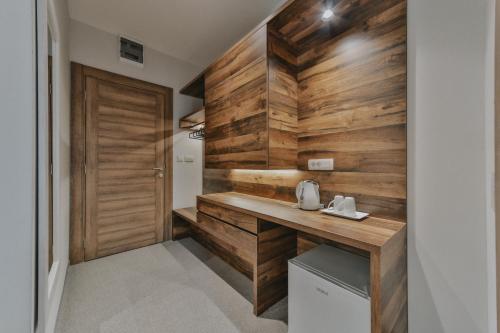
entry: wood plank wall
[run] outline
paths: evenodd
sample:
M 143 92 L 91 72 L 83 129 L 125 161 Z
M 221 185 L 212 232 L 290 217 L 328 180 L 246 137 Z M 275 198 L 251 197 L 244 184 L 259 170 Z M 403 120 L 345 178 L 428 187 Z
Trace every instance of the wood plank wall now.
M 268 165 L 267 132 L 268 127 L 267 110 L 268 96 L 267 91 L 266 30 L 264 26 L 248 39 L 230 51 L 218 61 L 212 65 L 205 75 L 205 111 L 206 115 L 205 138 L 205 166 L 219 168 L 231 168 L 241 166 L 251 169 L 267 169 Z
M 276 33 L 269 29 L 268 36 L 268 131 L 269 146 L 268 148 L 269 158 L 269 169 L 279 169 L 296 168 L 298 158 L 297 154 L 298 124 L 297 120 L 298 100 L 297 65 L 297 55 L 289 43 L 288 43 Z
M 319 182 L 322 202 L 326 203 L 339 193 L 356 197 L 359 209 L 377 216 L 405 220 L 406 216 L 406 0 L 339 1 L 334 9 L 335 17 L 331 22 L 323 22 L 320 18 L 325 5 L 324 1 L 312 0 L 301 0 L 292 5 L 270 23 L 270 28 L 278 33 L 288 44 L 293 46 L 298 57 L 298 137 L 299 147 L 298 164 L 300 169 L 305 169 L 309 158 L 335 158 L 335 172 L 287 171 L 218 170 L 204 169 L 204 193 L 235 191 L 295 202 L 295 186 L 302 179 L 313 179 Z

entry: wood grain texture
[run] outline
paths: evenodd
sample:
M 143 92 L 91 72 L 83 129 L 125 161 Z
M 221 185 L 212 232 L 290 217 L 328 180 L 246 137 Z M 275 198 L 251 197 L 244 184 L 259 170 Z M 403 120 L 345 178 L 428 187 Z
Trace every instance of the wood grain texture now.
M 359 222 L 326 215 L 316 212 L 305 211 L 294 208 L 287 202 L 233 192 L 228 193 L 221 193 L 198 196 L 198 201 L 219 206 L 257 217 L 257 218 L 299 231 L 317 236 L 350 246 L 358 248 L 368 252 L 378 251 L 401 230 L 405 228 L 405 224 L 401 222 L 371 217 Z
M 204 193 L 234 191 L 295 202 L 295 187 L 299 181 L 310 178 L 320 183 L 321 201 L 326 204 L 337 194 L 355 197 L 360 210 L 382 218 L 406 221 L 406 1 L 399 0 L 355 2 L 344 0 L 338 1 L 334 9 L 336 18 L 330 22 L 319 21 L 324 5 L 322 1 L 305 0 L 294 2 L 269 22 L 269 37 L 282 47 L 274 47 L 281 60 L 286 58 L 289 65 L 296 59 L 298 123 L 298 167 L 304 171 L 294 172 L 214 170 L 209 164 L 204 171 Z M 335 158 L 335 172 L 322 172 L 306 171 L 308 158 Z M 285 153 L 279 154 L 282 150 L 269 154 L 270 161 L 274 156 L 287 158 Z M 270 108 L 274 103 L 269 99 Z
M 178 240 L 186 237 L 191 236 L 191 224 L 196 223 L 197 216 L 197 211 L 196 207 L 190 207 L 186 208 L 176 209 L 171 213 L 173 214 L 172 223 L 172 240 Z
M 254 264 L 234 254 L 234 247 L 227 244 L 211 234 L 206 232 L 195 225 L 191 225 L 191 235 L 193 239 L 194 239 L 223 260 L 250 279 L 254 278 L 253 277 Z
M 186 129 L 190 129 L 197 126 L 204 124 L 205 120 L 205 109 L 204 107 L 187 115 L 183 117 L 179 120 L 179 128 Z
M 328 37 L 309 17 L 316 15 L 318 8 L 313 5 L 300 16 L 307 18 L 292 29 L 293 24 L 289 23 L 281 30 L 288 38 L 299 44 L 303 50 L 298 58 L 299 106 L 299 167 L 306 170 L 308 158 L 335 158 L 336 172 L 327 183 L 319 181 L 323 190 L 332 189 L 332 193 L 348 193 L 358 199 L 360 209 L 379 216 L 386 216 L 405 220 L 406 216 L 406 2 L 373 0 L 364 3 L 340 1 L 334 9 L 337 16 L 349 18 L 349 24 L 333 27 L 335 19 L 330 23 L 329 30 L 336 31 L 334 36 Z M 378 180 L 379 186 L 399 186 L 397 193 L 384 190 L 371 192 L 364 189 L 364 185 L 373 189 L 377 187 L 363 181 L 368 177 Z M 349 174 L 349 184 L 334 182 L 335 174 Z M 311 36 L 307 35 L 302 31 L 309 31 Z
M 265 26 L 264 26 L 240 42 L 227 52 L 218 60 L 209 67 L 205 74 L 205 91 L 207 92 L 228 78 L 241 71 L 246 67 L 257 60 L 265 58 L 266 52 L 266 36 L 267 30 Z
M 231 169 L 282 169 L 297 168 L 297 105 L 296 56 L 289 45 L 277 38 L 271 38 L 265 25 L 229 51 L 218 61 L 211 66 L 205 75 L 206 85 L 205 96 L 206 108 L 205 163 L 208 168 Z
M 106 255 L 117 253 L 137 247 L 153 244 L 164 240 L 164 201 L 165 197 L 163 179 L 152 169 L 165 166 L 164 116 L 165 112 L 165 95 L 91 77 L 86 77 L 86 164 L 87 168 L 86 179 L 86 218 L 85 259 L 89 260 Z M 151 118 L 148 124 L 134 122 L 135 117 L 129 117 L 132 111 Z M 141 147 L 124 147 L 122 142 L 136 142 Z M 128 116 L 130 121 L 127 125 L 121 122 Z M 122 109 L 131 111 L 122 113 Z
M 72 106 L 71 129 L 71 194 L 70 261 L 72 265 L 84 260 L 84 234 L 91 232 L 83 224 L 87 218 L 86 179 L 84 168 L 87 145 L 86 138 L 98 144 L 99 149 L 88 157 L 99 164 L 99 169 L 88 168 L 88 172 L 93 174 L 99 181 L 100 186 L 97 194 L 95 188 L 88 189 L 99 197 L 91 214 L 101 214 L 100 232 L 92 233 L 94 240 L 87 239 L 92 247 L 92 242 L 105 243 L 98 255 L 114 254 L 118 248 L 125 250 L 146 245 L 151 243 L 151 235 L 155 234 L 156 242 L 170 236 L 171 224 L 172 194 L 171 186 L 172 180 L 172 89 L 77 64 L 72 62 Z M 162 165 L 166 166 L 165 177 L 157 183 L 149 181 L 155 176 L 150 167 L 157 155 L 162 155 Z M 152 191 L 164 193 L 159 200 L 165 205 L 163 211 L 138 209 L 155 205 L 146 194 Z M 97 141 L 84 133 L 88 130 L 84 112 L 85 108 L 91 109 L 97 105 L 96 112 L 88 112 L 87 116 L 96 122 L 88 134 L 100 135 Z M 86 103 L 85 98 L 86 85 L 90 85 L 95 93 L 99 96 L 98 103 Z M 160 118 L 161 128 L 157 132 L 157 117 L 152 110 L 157 107 L 163 110 Z M 154 226 L 148 224 L 152 220 L 161 221 Z M 151 150 L 150 142 L 154 142 L 155 149 Z M 113 214 L 115 210 L 120 210 L 122 214 Z M 146 166 L 150 170 L 139 170 Z M 132 235 L 134 228 L 138 232 Z M 95 82 L 106 82 L 99 85 Z
M 385 333 L 389 332 L 400 333 L 404 333 L 408 332 L 408 301 L 407 278 L 407 259 L 406 236 L 406 227 L 397 234 L 378 252 L 371 253 L 370 261 L 371 265 L 371 294 L 372 300 L 371 304 L 372 314 L 372 332 L 377 333 Z
M 297 233 L 295 230 L 264 221 L 260 220 L 257 244 L 257 254 L 256 265 L 253 274 L 253 294 L 254 314 L 259 315 L 287 295 L 288 287 L 288 260 L 296 256 L 297 252 Z
M 399 174 L 342 172 L 322 172 L 291 170 L 267 170 L 232 170 L 204 169 L 203 190 L 205 194 L 232 191 L 292 202 L 296 202 L 295 187 L 302 180 L 311 179 L 317 181 L 320 185 L 320 195 L 322 203 L 327 204 L 337 194 L 355 196 L 358 210 L 368 212 L 376 217 L 406 221 L 406 176 Z
M 248 241 L 248 237 L 245 237 L 245 232 L 231 226 L 223 227 L 227 224 L 216 219 L 211 219 L 213 226 L 205 221 L 209 217 L 202 214 L 198 218 L 198 212 L 196 206 L 187 208 L 177 209 L 173 211 L 173 239 L 176 240 L 190 236 L 239 271 L 245 275 L 250 279 L 253 279 L 255 260 L 248 260 L 248 256 L 243 256 L 238 252 L 235 251 L 234 239 L 241 235 Z M 256 236 L 250 234 L 250 244 L 255 244 Z M 254 251 L 257 247 L 250 245 L 251 251 Z M 258 255 L 254 252 L 254 256 Z
M 254 263 L 256 255 L 256 236 L 224 222 L 200 212 L 197 212 L 197 222 L 196 226 L 218 239 L 232 249 L 232 253 L 250 263 Z
M 369 258 L 370 257 L 370 253 L 363 250 L 340 243 L 316 236 L 302 232 L 297 232 L 297 256 L 311 250 L 320 245 L 324 244 L 342 249 L 350 252 L 355 253 L 361 256 Z
M 84 225 L 83 221 L 84 215 L 84 196 L 85 190 L 84 159 L 85 146 L 84 137 L 85 130 L 84 107 L 84 90 L 83 81 L 84 79 L 83 66 L 76 63 L 71 63 L 71 115 L 70 120 L 71 124 L 70 139 L 71 154 L 70 171 L 70 244 L 70 264 L 75 264 L 84 261 Z
M 272 31 L 268 31 L 268 131 L 268 146 L 268 165 L 269 169 L 295 169 L 297 166 L 297 138 L 298 126 L 297 122 L 298 102 L 297 65 L 297 56 L 289 44 L 275 35 Z
M 252 279 L 253 269 L 256 261 L 257 251 L 257 236 L 242 230 L 238 228 L 202 213 L 198 211 L 196 223 L 192 225 L 194 238 L 227 261 L 237 269 Z
M 225 79 L 222 83 L 206 91 L 205 157 L 205 166 L 216 168 L 229 168 L 242 167 L 252 169 L 267 168 L 268 161 L 267 142 L 267 65 L 265 59 L 265 52 L 262 57 L 234 75 Z
M 197 205 L 198 211 L 240 228 L 257 235 L 257 219 L 253 216 L 245 214 L 232 210 L 218 206 L 214 205 L 208 204 L 200 200 Z
M 164 191 L 164 213 L 163 220 L 165 233 L 164 238 L 166 240 L 172 239 L 172 222 L 173 200 L 173 171 L 174 167 L 173 162 L 173 139 L 174 135 L 173 114 L 174 113 L 173 106 L 173 89 L 169 88 L 163 88 L 165 95 L 165 110 L 164 119 L 165 123 L 164 128 L 165 131 L 164 136 L 165 160 L 165 168 L 163 181 Z
M 205 85 L 205 81 L 204 74 L 205 76 L 205 71 L 203 71 L 193 79 L 184 86 L 184 87 L 179 90 L 180 94 L 186 95 L 197 98 L 204 99 Z
M 380 333 L 393 332 L 407 332 L 407 279 L 406 246 L 406 223 L 370 218 L 360 222 L 355 222 L 311 212 L 301 211 L 284 202 L 236 193 L 222 193 L 198 196 L 198 205 L 202 203 L 216 207 L 241 212 L 258 218 L 257 245 L 253 250 L 257 250 L 253 270 L 254 298 L 254 313 L 258 315 L 286 294 L 287 259 L 321 244 L 326 244 L 344 249 L 370 258 L 370 273 L 372 320 L 372 332 Z M 233 238 L 219 224 L 226 225 L 231 231 L 234 227 L 216 219 L 207 223 L 202 230 L 221 240 L 226 237 Z M 198 222 L 209 217 L 198 213 Z M 216 223 L 212 227 L 209 223 Z M 241 230 L 244 234 L 251 235 Z M 238 257 L 242 255 L 232 255 Z

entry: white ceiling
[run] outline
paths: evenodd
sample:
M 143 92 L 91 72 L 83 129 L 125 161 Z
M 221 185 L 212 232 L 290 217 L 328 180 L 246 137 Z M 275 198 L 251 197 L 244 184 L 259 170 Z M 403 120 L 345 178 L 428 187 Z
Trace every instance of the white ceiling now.
M 280 4 L 283 0 L 68 0 L 71 19 L 82 22 L 113 34 L 123 34 L 131 38 L 137 39 L 149 47 L 156 50 L 202 67 L 206 66 L 266 17 Z

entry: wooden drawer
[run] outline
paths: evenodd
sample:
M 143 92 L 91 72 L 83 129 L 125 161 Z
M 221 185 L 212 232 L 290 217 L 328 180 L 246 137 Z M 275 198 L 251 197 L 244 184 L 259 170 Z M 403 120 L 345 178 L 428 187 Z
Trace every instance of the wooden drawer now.
M 205 213 L 205 214 L 216 218 L 227 223 L 231 224 L 240 228 L 248 231 L 254 234 L 257 234 L 257 218 L 253 216 L 242 213 L 208 203 L 202 201 L 198 201 L 198 211 Z
M 217 219 L 200 212 L 197 212 L 197 222 L 195 225 L 200 229 L 218 240 L 219 246 L 224 247 L 229 252 L 235 255 L 249 263 L 255 263 L 257 254 L 257 236 L 256 236 Z

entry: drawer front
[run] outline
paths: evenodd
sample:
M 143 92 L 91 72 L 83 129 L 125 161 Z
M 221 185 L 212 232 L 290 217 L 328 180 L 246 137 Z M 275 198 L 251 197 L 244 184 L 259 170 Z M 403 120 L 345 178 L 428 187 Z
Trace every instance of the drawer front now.
M 226 248 L 227 251 L 233 253 L 237 256 L 250 263 L 255 263 L 257 254 L 257 238 L 256 236 L 217 219 L 200 212 L 197 212 L 197 221 L 196 226 L 200 229 L 219 241 L 219 246 Z
M 248 231 L 254 234 L 257 234 L 257 218 L 253 216 L 245 214 L 222 207 L 200 201 L 199 200 L 198 206 L 198 210 L 208 215 L 216 218 L 227 223 L 234 225 L 240 228 Z

